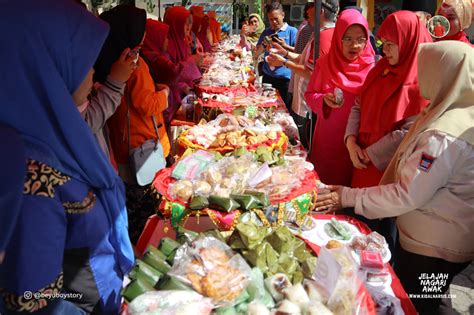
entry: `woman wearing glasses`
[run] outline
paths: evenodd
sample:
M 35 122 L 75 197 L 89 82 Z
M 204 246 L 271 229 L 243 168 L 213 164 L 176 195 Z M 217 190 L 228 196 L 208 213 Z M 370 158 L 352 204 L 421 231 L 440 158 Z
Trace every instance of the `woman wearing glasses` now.
M 322 181 L 326 183 L 351 184 L 352 164 L 349 155 L 344 145 L 344 133 L 349 114 L 357 96 L 368 73 L 374 64 L 374 52 L 371 45 L 367 45 L 368 35 L 368 21 L 356 10 L 350 9 L 342 12 L 337 21 L 330 50 L 328 54 L 318 59 L 312 74 L 305 96 L 308 105 L 318 116 L 317 124 L 314 132 L 311 155 L 311 160 Z
M 422 109 L 426 107 L 428 103 L 420 94 L 417 75 L 417 54 L 420 43 L 433 42 L 426 28 L 420 21 L 415 13 L 408 11 L 398 11 L 387 17 L 383 23 L 377 35 L 383 41 L 383 51 L 385 55 L 370 72 L 362 88 L 360 99 L 360 108 L 356 105 L 350 114 L 345 137 L 345 142 L 354 166 L 352 180 L 352 187 L 359 188 L 377 186 L 387 165 L 408 129 Z M 367 222 L 371 228 L 384 235 L 389 243 L 393 245 L 395 228 L 390 219 Z

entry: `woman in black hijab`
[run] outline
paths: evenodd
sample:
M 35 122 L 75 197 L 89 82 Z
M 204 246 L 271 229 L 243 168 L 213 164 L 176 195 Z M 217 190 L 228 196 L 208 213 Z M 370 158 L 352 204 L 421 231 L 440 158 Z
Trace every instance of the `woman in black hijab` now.
M 98 58 L 95 65 L 95 81 L 103 83 L 110 71 L 112 65 L 119 57 L 125 48 L 129 48 L 132 50 L 141 44 L 144 37 L 146 25 L 146 11 L 129 5 L 119 5 L 112 9 L 101 14 L 100 18 L 105 21 L 110 25 L 110 32 Z

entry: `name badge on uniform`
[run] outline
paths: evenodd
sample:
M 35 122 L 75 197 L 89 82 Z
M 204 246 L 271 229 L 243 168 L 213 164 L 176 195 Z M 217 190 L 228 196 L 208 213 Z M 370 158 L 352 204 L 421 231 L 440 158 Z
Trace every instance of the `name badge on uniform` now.
M 419 163 L 418 168 L 419 169 L 425 172 L 429 172 L 429 171 L 433 164 L 436 159 L 436 158 L 429 155 L 423 152 Z

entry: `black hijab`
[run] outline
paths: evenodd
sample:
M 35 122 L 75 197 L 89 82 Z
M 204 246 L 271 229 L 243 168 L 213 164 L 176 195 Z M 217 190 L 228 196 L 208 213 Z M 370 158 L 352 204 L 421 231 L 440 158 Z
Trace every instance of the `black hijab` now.
M 146 11 L 129 5 L 119 5 L 112 9 L 101 14 L 100 18 L 105 21 L 110 25 L 110 31 L 94 67 L 95 69 L 94 81 L 104 82 L 110 71 L 112 65 L 119 57 L 123 50 L 127 47 L 131 49 L 135 48 L 142 40 L 144 36 L 146 27 Z

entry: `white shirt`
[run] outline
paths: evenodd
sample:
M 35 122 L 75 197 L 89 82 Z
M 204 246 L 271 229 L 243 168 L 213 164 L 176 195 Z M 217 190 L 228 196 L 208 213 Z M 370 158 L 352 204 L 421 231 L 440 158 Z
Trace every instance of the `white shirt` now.
M 343 188 L 342 203 L 345 207 L 355 206 L 355 212 L 371 219 L 389 217 L 397 217 L 397 224 L 399 231 L 401 244 L 404 249 L 417 254 L 439 258 L 452 262 L 460 263 L 474 260 L 474 147 L 467 142 L 438 131 L 428 131 L 420 134 L 409 149 L 402 156 L 398 168 L 399 182 L 387 185 L 360 189 Z

